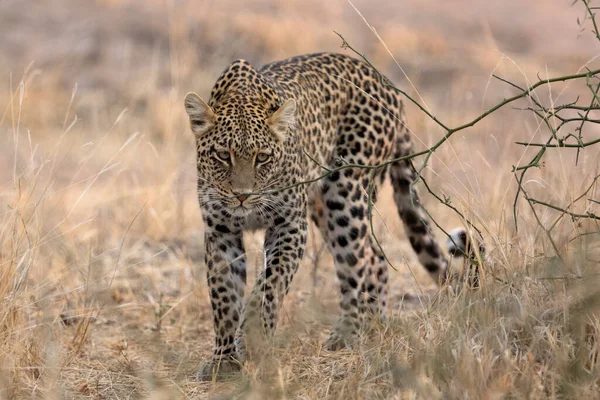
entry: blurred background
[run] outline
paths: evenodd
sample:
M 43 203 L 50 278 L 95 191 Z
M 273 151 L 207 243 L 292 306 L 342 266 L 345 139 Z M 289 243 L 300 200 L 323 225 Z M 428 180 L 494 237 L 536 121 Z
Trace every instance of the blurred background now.
M 140 371 L 178 384 L 185 396 L 205 396 L 209 387 L 189 380 L 199 362 L 210 355 L 212 336 L 210 310 L 204 277 L 202 224 L 196 200 L 193 140 L 182 105 L 185 92 L 196 91 L 206 100 L 217 76 L 231 61 L 242 57 L 256 66 L 303 53 L 331 51 L 351 54 L 336 32 L 402 88 L 450 127 L 466 123 L 516 90 L 492 77 L 495 73 L 523 87 L 544 78 L 576 73 L 595 66 L 600 47 L 582 4 L 567 0 L 395 0 L 329 0 L 0 0 L 0 262 L 0 298 L 5 298 L 0 314 L 0 365 L 0 397 L 33 393 L 114 398 L 135 391 L 146 393 L 155 383 Z M 504 275 L 524 271 L 553 249 L 525 204 L 518 201 L 518 233 L 512 219 L 516 183 L 511 168 L 528 162 L 534 152 L 513 142 L 546 140 L 548 133 L 534 114 L 516 109 L 530 105 L 525 101 L 507 106 L 470 129 L 458 133 L 433 156 L 424 174 L 429 184 L 483 230 L 493 258 L 501 261 Z M 310 250 L 287 301 L 283 329 L 295 318 L 320 326 L 306 335 L 315 343 L 324 338 L 337 309 L 337 292 L 332 263 L 316 235 L 311 235 Z M 377 229 L 398 271 L 392 271 L 392 295 L 395 311 L 420 306 L 419 299 L 436 291 L 409 248 L 386 186 L 377 207 Z M 549 154 L 545 165 L 527 175 L 530 192 L 563 206 L 581 193 L 599 171 L 598 147 L 584 150 L 575 166 L 575 150 Z M 408 121 L 418 151 L 430 146 L 446 133 L 413 105 L 408 104 Z M 543 104 L 590 99 L 581 83 L 553 85 L 538 92 Z M 428 195 L 423 195 L 428 210 L 446 230 L 463 223 L 460 217 Z M 574 245 L 571 239 L 591 226 L 564 219 L 554 233 L 561 249 Z M 249 266 L 254 272 L 261 258 L 261 236 L 248 235 Z M 589 127 L 584 136 L 588 141 L 599 137 L 599 131 Z M 540 210 L 544 222 L 557 218 L 550 209 Z M 316 265 L 317 299 L 313 298 L 313 269 Z M 596 184 L 588 197 L 600 198 Z M 589 259 L 599 260 L 596 246 Z M 319 398 L 321 392 L 305 387 Z

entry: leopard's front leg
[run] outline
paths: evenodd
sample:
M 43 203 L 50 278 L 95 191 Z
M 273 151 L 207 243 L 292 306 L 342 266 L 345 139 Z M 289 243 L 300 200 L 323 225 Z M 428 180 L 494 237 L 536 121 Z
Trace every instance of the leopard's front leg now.
M 294 275 L 304 254 L 307 234 L 307 225 L 304 205 L 294 208 L 290 213 L 280 213 L 280 215 L 291 215 L 290 219 L 279 217 L 275 218 L 272 226 L 267 229 L 264 246 L 265 260 L 264 267 L 247 302 L 242 323 L 239 328 L 236 337 L 237 350 L 241 357 L 251 356 L 264 345 L 264 341 L 272 336 L 276 328 L 279 312 L 285 295 L 288 291 Z
M 226 224 L 215 223 L 206 225 L 207 229 L 205 234 L 207 277 L 212 309 L 215 335 L 214 351 L 211 361 L 202 365 L 197 377 L 202 380 L 211 380 L 214 373 L 219 379 L 239 370 L 241 366 L 239 356 L 236 351 L 234 340 L 235 333 L 240 323 L 246 278 L 246 260 L 241 229 Z

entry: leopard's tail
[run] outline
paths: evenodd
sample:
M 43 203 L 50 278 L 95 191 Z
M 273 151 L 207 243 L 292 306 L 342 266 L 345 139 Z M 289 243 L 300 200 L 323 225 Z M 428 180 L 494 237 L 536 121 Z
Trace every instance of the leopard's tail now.
M 394 191 L 394 199 L 411 245 L 422 265 L 436 282 L 441 283 L 445 281 L 448 261 L 431 231 L 429 219 L 420 202 L 417 190 L 414 184 L 416 177 L 416 172 L 410 160 L 402 160 L 390 164 L 390 176 Z M 394 159 L 400 158 L 412 153 L 412 145 L 410 141 L 410 134 L 403 123 L 399 128 L 399 135 L 395 144 Z
M 443 253 L 439 244 L 432 232 L 428 215 L 421 204 L 415 182 L 417 173 L 410 160 L 402 160 L 390 164 L 390 176 L 394 191 L 394 199 L 411 245 L 420 262 L 438 284 L 445 283 L 449 276 L 448 272 L 449 260 Z M 410 135 L 403 122 L 399 128 L 400 135 L 397 139 L 393 158 L 397 159 L 413 153 Z M 448 244 L 448 253 L 456 257 L 472 253 L 466 247 L 465 241 L 458 243 L 449 239 Z M 456 228 L 453 232 L 460 232 Z

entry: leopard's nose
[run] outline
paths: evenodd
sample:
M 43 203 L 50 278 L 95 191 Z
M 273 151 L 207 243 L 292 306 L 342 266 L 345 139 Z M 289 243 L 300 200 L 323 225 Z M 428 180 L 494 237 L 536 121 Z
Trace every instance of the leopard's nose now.
M 242 203 L 246 200 L 248 199 L 249 195 L 250 194 L 241 194 L 237 196 L 238 200 Z

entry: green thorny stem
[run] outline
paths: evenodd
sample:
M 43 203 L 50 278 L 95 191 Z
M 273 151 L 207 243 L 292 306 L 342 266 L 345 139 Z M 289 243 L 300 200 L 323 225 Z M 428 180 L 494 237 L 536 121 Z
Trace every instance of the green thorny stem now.
M 405 91 L 394 86 L 365 56 L 350 45 L 341 34 L 335 32 L 342 41 L 341 47 L 350 50 L 370 66 L 380 77 L 385 85 L 405 97 L 445 131 L 444 135 L 428 149 L 391 159 L 376 165 L 365 165 L 344 163 L 344 160 L 336 160 L 337 166 L 331 167 L 322 165 L 308 153 L 304 152 L 307 157 L 326 171 L 316 178 L 297 182 L 280 188 L 256 192 L 253 194 L 272 194 L 296 187 L 311 184 L 326 178 L 336 172 L 351 168 L 358 168 L 370 170 L 368 186 L 366 190 L 368 198 L 368 215 L 371 235 L 390 266 L 395 269 L 384 251 L 375 233 L 373 222 L 373 203 L 374 179 L 377 171 L 391 164 L 403 161 L 410 161 L 421 156 L 425 156 L 423 163 L 416 172 L 416 178 L 413 184 L 422 179 L 427 190 L 439 201 L 451 209 L 482 237 L 481 231 L 454 207 L 450 205 L 450 199 L 437 195 L 423 179 L 422 174 L 434 152 L 456 133 L 471 128 L 490 115 L 507 105 L 524 98 L 529 99 L 538 109 L 527 108 L 542 120 L 552 134 L 545 143 L 533 143 L 517 142 L 518 145 L 541 148 L 527 165 L 512 166 L 518 186 L 513 207 L 513 215 L 516 231 L 518 231 L 517 213 L 516 209 L 519 196 L 522 193 L 532 209 L 539 225 L 541 222 L 532 205 L 538 204 L 564 213 L 574 219 L 583 218 L 600 220 L 600 216 L 593 213 L 579 214 L 567 210 L 572 204 L 565 208 L 531 198 L 527 195 L 522 185 L 525 174 L 530 168 L 539 167 L 546 150 L 550 148 L 577 148 L 577 161 L 580 149 L 600 143 L 600 139 L 584 142 L 581 137 L 582 128 L 586 122 L 598 124 L 600 120 L 588 118 L 590 111 L 600 110 L 600 100 L 598 96 L 600 83 L 594 87 L 590 82 L 592 78 L 598 79 L 600 69 L 589 70 L 585 72 L 545 79 L 538 78 L 538 81 L 525 88 L 519 86 L 495 75 L 492 76 L 516 89 L 520 92 L 499 102 L 468 122 L 452 128 L 445 124 Z M 549 109 L 541 105 L 533 95 L 537 88 L 554 83 L 570 81 L 584 79 L 592 94 L 592 99 L 589 106 L 579 106 L 574 102 L 553 107 Z M 570 134 L 563 138 L 558 137 L 558 130 L 569 122 L 581 122 L 576 129 L 578 136 Z M 594 33 L 600 41 L 600 36 L 592 9 L 589 5 L 589 0 L 582 0 L 594 26 Z M 557 114 L 563 110 L 584 111 L 576 118 L 563 118 Z M 554 129 L 550 122 L 550 118 L 557 118 L 561 123 Z M 570 137 L 574 138 L 576 143 L 564 143 Z M 549 232 L 542 224 L 542 227 L 549 237 Z M 550 238 L 556 252 L 558 248 Z M 439 227 L 438 222 L 432 221 Z M 520 177 L 516 175 L 520 171 Z

